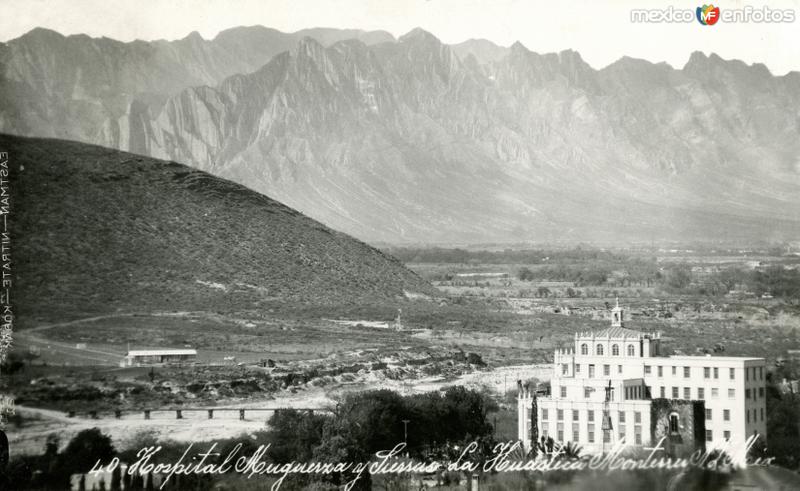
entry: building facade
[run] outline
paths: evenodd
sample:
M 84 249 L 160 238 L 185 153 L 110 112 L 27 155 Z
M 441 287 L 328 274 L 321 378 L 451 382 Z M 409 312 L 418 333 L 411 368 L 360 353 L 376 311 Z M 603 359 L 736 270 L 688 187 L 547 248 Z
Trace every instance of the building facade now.
M 178 365 L 195 363 L 197 358 L 197 351 L 194 349 L 163 349 L 159 350 L 130 350 L 119 364 L 123 367 L 138 366 L 173 365 Z
M 700 437 L 700 444 L 710 448 L 742 444 L 755 433 L 766 439 L 765 359 L 761 358 L 702 356 L 661 356 L 660 333 L 649 334 L 624 327 L 622 310 L 618 304 L 613 310 L 611 327 L 599 332 L 576 333 L 573 348 L 556 350 L 550 396 L 536 398 L 532 392 L 521 388 L 518 400 L 518 435 L 529 449 L 533 438 L 549 437 L 562 443 L 575 442 L 591 453 L 603 452 L 623 438 L 627 445 L 644 446 L 659 442 L 661 436 L 683 434 L 682 442 Z M 692 409 L 685 409 L 690 400 Z

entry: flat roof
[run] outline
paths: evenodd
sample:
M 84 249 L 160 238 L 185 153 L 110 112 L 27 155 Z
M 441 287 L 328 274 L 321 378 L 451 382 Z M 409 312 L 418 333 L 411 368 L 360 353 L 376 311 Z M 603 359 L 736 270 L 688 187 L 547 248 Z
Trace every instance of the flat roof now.
M 130 357 L 137 356 L 148 356 L 171 355 L 197 355 L 197 351 L 194 349 L 159 349 L 157 350 L 133 350 L 128 352 L 126 356 Z
M 667 357 L 652 357 L 655 359 L 662 358 L 687 361 L 706 360 L 729 361 L 765 361 L 765 358 L 761 357 L 736 357 L 728 356 L 698 355 L 694 356 L 690 355 L 671 355 Z

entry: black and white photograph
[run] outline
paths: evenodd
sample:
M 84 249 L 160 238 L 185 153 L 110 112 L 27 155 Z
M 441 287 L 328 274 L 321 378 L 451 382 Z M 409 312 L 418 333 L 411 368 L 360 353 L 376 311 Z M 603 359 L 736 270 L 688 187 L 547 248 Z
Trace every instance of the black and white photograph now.
M 800 481 L 800 0 L 697 2 L 660 0 L 0 0 L 0 491 L 215 491 L 798 490 Z

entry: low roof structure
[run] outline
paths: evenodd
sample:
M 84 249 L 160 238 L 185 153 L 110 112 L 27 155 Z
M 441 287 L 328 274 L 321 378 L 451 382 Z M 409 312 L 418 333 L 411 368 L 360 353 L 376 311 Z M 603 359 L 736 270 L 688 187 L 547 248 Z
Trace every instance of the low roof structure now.
M 126 357 L 147 356 L 163 356 L 167 355 L 174 356 L 182 356 L 197 355 L 196 349 L 157 349 L 155 350 L 132 350 L 127 353 Z

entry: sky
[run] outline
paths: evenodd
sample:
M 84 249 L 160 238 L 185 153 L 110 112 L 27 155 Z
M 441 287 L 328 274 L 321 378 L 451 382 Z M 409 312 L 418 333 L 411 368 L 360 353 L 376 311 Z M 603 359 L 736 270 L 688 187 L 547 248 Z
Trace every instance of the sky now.
M 742 9 L 746 7 L 794 10 L 796 19 L 791 23 L 726 23 L 721 21 L 713 25 L 703 25 L 694 19 L 687 23 L 635 23 L 631 21 L 631 9 L 688 9 L 694 12 L 701 2 L 638 0 L 593 1 L 566 0 L 171 0 L 0 0 L 0 42 L 13 39 L 36 27 L 46 27 L 66 35 L 84 33 L 94 37 L 104 36 L 124 41 L 182 38 L 196 30 L 205 38 L 211 39 L 221 30 L 237 26 L 259 24 L 287 32 L 313 27 L 357 28 L 367 30 L 386 30 L 397 37 L 418 26 L 429 31 L 446 43 L 456 43 L 472 38 L 485 38 L 505 47 L 519 41 L 531 50 L 542 53 L 574 49 L 594 68 L 602 68 L 625 55 L 682 67 L 693 51 L 714 52 L 726 59 L 739 59 L 749 63 L 763 63 L 777 76 L 800 68 L 800 0 L 760 2 L 732 1 L 716 4 L 722 10 Z

